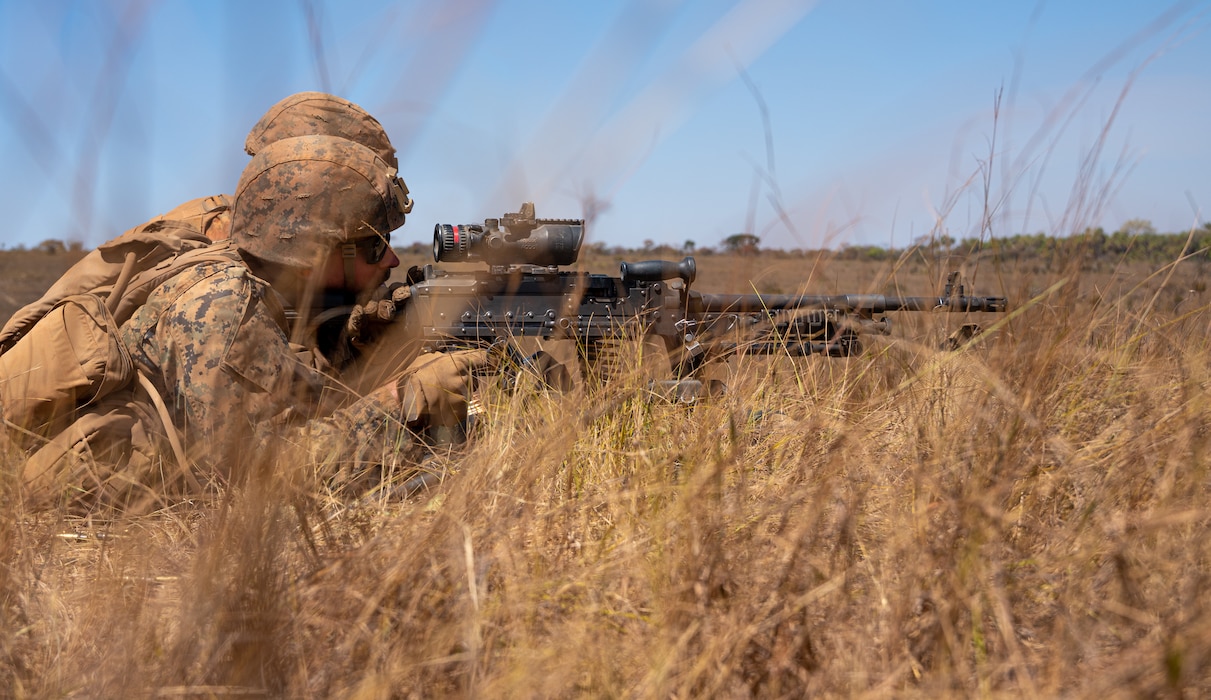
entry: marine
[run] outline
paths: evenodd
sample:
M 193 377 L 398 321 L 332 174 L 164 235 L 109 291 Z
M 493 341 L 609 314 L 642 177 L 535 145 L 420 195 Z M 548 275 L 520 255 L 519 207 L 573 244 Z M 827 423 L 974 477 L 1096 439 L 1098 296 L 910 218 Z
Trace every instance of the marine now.
M 365 299 L 384 289 L 383 282 L 399 261 L 390 248 L 390 233 L 401 225 L 412 204 L 393 157 L 353 140 L 331 135 L 277 137 L 273 132 L 279 121 L 268 116 L 252 131 L 266 136 L 248 147 L 256 151 L 231 198 L 225 238 L 173 256 L 172 274 L 148 291 L 145 299 L 126 314 L 114 317 L 116 343 L 129 358 L 130 379 L 43 426 L 37 441 L 27 432 L 16 439 L 28 452 L 21 477 L 27 497 L 43 506 L 58 503 L 85 510 L 101 504 L 139 511 L 162 506 L 182 496 L 240 481 L 249 467 L 248 455 L 292 455 L 320 478 L 350 482 L 420 458 L 420 435 L 429 425 L 465 419 L 469 376 L 487 360 L 481 351 L 423 356 L 400 376 L 362 397 L 350 398 L 315 339 L 312 323 L 336 300 Z

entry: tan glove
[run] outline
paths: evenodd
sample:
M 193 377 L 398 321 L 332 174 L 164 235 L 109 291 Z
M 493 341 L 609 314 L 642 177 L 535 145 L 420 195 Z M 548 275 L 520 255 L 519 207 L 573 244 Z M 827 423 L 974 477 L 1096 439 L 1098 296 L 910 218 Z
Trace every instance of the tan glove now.
M 406 301 L 410 298 L 411 288 L 402 282 L 381 287 L 370 301 L 354 307 L 345 326 L 346 334 L 353 346 L 360 349 L 376 340 L 385 328 L 393 322 L 403 311 Z
M 394 386 L 393 396 L 399 402 L 406 423 L 412 424 L 422 420 L 430 425 L 447 426 L 458 424 L 466 419 L 473 372 L 488 365 L 489 353 L 485 350 L 466 350 L 447 353 L 431 353 L 422 355 L 413 362 Z

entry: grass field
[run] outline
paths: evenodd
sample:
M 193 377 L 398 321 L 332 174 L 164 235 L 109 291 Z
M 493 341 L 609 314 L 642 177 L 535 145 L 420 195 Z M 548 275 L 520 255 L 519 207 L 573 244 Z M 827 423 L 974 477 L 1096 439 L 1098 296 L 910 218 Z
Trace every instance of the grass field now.
M 862 355 L 848 358 L 750 358 L 713 369 L 730 385 L 726 396 L 687 407 L 650 397 L 651 362 L 603 386 L 557 394 L 524 387 L 511 395 L 488 389 L 473 440 L 459 453 L 436 455 L 427 467 L 449 472 L 438 485 L 406 498 L 337 499 L 307 478 L 308 466 L 263 456 L 257 478 L 217 500 L 183 503 L 150 515 L 82 518 L 25 509 L 14 473 L 22 458 L 9 454 L 0 486 L 0 697 L 636 697 L 971 696 L 1204 697 L 1211 693 L 1209 442 L 1211 355 L 1204 263 L 1189 261 L 1163 266 L 983 260 L 961 264 L 977 293 L 1009 296 L 1011 313 L 979 319 L 991 332 L 957 353 L 935 349 L 962 315 L 897 314 L 893 336 L 869 340 Z M 764 255 L 699 257 L 700 290 L 932 293 L 959 262 L 907 256 L 898 266 Z M 6 283 L 5 293 L 28 301 L 41 290 Z M 589 259 L 593 271 L 616 272 L 615 258 Z

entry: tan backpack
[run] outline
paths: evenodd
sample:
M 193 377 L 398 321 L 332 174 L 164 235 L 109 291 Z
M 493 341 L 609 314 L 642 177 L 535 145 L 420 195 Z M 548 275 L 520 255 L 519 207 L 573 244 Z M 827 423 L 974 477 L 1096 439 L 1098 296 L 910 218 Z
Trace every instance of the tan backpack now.
M 10 349 L 0 356 L 0 405 L 8 425 L 45 435 L 78 407 L 88 404 L 129 383 L 133 376 L 133 368 L 128 352 L 116 336 L 118 327 L 100 295 L 86 293 L 68 297 L 57 304 L 46 314 Z
M 11 347 L 60 302 L 75 294 L 93 293 L 108 297 L 109 291 L 117 282 L 123 269 L 130 269 L 131 273 L 149 269 L 168 259 L 190 250 L 207 246 L 213 241 L 226 239 L 231 204 L 226 194 L 192 200 L 97 247 L 74 265 L 38 300 L 17 311 L 0 330 L 0 353 L 4 353 Z M 128 266 L 127 261 L 132 255 L 135 261 Z
M 136 375 L 127 350 L 117 335 L 118 328 L 141 306 L 156 287 L 188 268 L 206 261 L 238 260 L 238 254 L 225 243 L 215 245 L 199 230 L 196 219 L 181 221 L 159 218 L 129 231 L 95 250 L 58 280 L 43 298 L 18 312 L 0 335 L 0 410 L 7 425 L 30 437 L 53 435 L 68 425 L 77 411 L 130 384 Z

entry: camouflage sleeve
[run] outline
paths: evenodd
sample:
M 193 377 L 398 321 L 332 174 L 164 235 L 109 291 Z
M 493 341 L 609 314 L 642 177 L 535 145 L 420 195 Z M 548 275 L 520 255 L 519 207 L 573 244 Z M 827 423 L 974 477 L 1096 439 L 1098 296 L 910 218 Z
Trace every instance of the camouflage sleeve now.
M 306 445 L 314 457 L 334 469 L 348 463 L 383 462 L 411 443 L 410 434 L 398 424 L 398 408 L 388 394 L 380 392 L 363 398 L 345 408 L 323 415 L 323 392 L 333 391 L 333 383 L 313 368 L 305 365 L 264 300 L 265 287 L 239 266 L 217 266 L 200 282 L 191 274 L 168 282 L 122 329 L 136 364 L 158 378 L 165 400 L 177 411 L 177 422 L 192 447 L 241 449 L 238 445 L 284 438 L 297 445 Z

